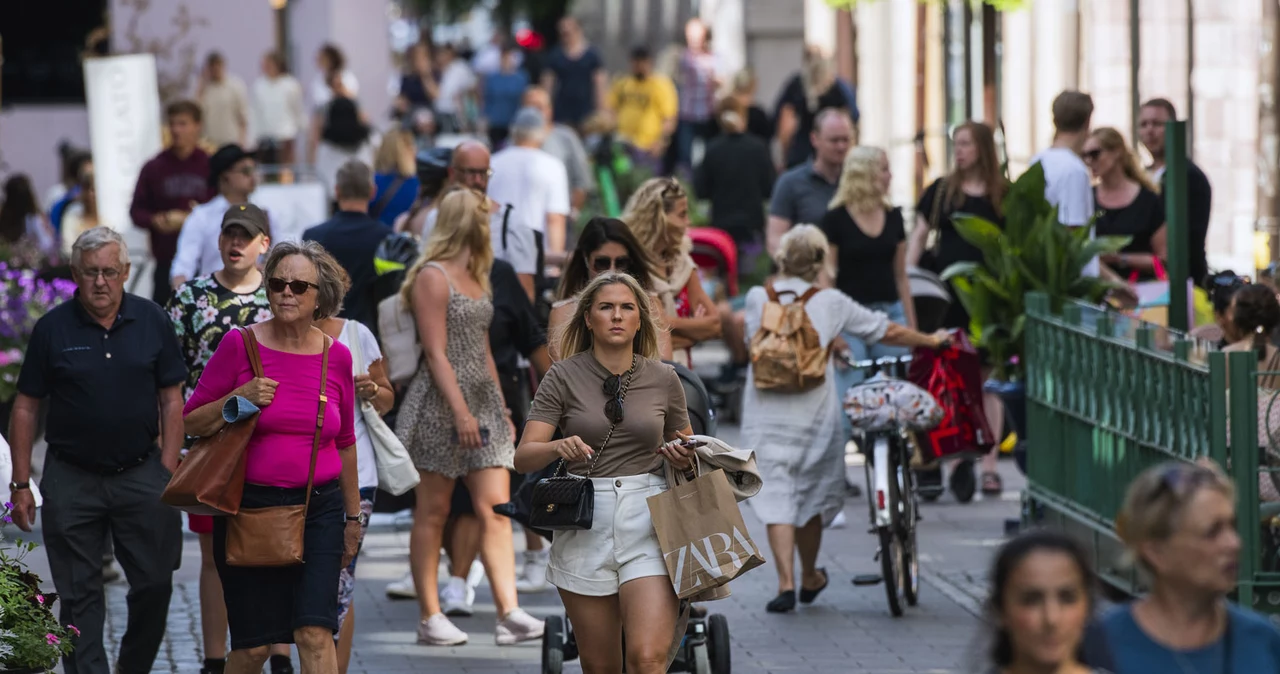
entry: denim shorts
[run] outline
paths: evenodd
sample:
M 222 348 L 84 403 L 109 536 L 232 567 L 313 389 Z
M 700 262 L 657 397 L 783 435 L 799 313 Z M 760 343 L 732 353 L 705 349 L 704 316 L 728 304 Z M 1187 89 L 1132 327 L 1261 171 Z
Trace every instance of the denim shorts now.
M 306 520 L 304 543 L 304 564 L 294 566 L 265 568 L 228 566 L 225 561 L 226 517 L 214 518 L 213 556 L 222 584 L 233 651 L 280 643 L 294 643 L 294 631 L 303 627 L 323 627 L 336 633 L 338 629 L 338 587 L 344 543 L 345 522 L 344 501 L 339 481 L 335 480 L 314 488 Z M 245 484 L 241 505 L 245 508 L 299 505 L 305 501 L 305 488 L 284 488 Z

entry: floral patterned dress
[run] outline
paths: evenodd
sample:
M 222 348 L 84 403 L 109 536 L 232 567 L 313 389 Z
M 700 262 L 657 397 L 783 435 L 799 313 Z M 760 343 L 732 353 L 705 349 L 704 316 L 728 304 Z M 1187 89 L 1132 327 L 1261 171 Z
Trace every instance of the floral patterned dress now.
M 252 293 L 238 294 L 218 283 L 214 275 L 196 278 L 183 284 L 173 295 L 166 306 L 180 344 L 188 370 L 188 377 L 184 390 L 184 398 L 188 398 L 195 389 L 203 370 L 225 334 L 236 327 L 252 325 L 272 317 L 264 288 L 260 287 Z

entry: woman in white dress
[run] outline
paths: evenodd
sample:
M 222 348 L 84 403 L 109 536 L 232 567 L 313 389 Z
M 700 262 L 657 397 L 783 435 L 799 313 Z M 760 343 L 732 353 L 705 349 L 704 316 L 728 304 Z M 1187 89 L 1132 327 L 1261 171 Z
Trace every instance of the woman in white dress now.
M 767 611 L 780 613 L 794 610 L 797 598 L 793 560 L 798 550 L 801 564 L 800 603 L 810 604 L 826 586 L 829 580 L 825 570 L 815 566 L 824 528 L 842 508 L 845 485 L 844 448 L 847 440 L 840 421 L 841 404 L 832 366 L 828 363 L 824 385 L 802 393 L 777 393 L 746 386 L 743 413 L 744 446 L 755 449 L 764 488 L 750 502 L 759 518 L 766 523 L 779 583 L 779 595 L 767 604 Z M 806 312 L 825 349 L 840 333 L 851 333 L 870 343 L 881 342 L 899 346 L 937 348 L 945 341 L 945 333 L 926 335 L 890 321 L 886 314 L 869 310 L 836 289 L 820 289 L 807 301 Z M 813 285 L 827 260 L 828 241 L 820 229 L 811 225 L 799 225 L 784 235 L 775 258 L 780 273 L 771 284 L 782 305 L 804 295 Z M 765 287 L 754 287 L 747 293 L 745 311 L 746 335 L 753 335 L 760 330 L 763 312 L 769 294 Z M 749 383 L 755 373 L 748 371 Z

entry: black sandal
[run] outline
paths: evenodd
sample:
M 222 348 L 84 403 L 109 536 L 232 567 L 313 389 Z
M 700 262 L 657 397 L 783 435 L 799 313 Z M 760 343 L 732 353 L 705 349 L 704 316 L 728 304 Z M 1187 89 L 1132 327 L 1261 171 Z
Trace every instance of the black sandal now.
M 825 568 L 819 568 L 815 570 L 822 574 L 823 578 L 822 585 L 817 588 L 812 590 L 801 587 L 799 593 L 799 600 L 801 604 L 809 604 L 816 600 L 817 596 L 829 585 L 829 576 Z
M 783 591 L 766 605 L 766 611 L 770 613 L 785 613 L 794 611 L 796 604 L 796 593 L 793 591 Z

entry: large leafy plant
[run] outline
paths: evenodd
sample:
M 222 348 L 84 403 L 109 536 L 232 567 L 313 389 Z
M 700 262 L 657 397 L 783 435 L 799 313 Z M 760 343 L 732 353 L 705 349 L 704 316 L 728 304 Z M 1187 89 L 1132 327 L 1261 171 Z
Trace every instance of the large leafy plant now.
M 1054 311 L 1060 311 L 1065 300 L 1078 299 L 1098 303 L 1115 285 L 1082 273 L 1086 266 L 1097 256 L 1118 251 L 1129 243 L 1130 237 L 1091 237 L 1092 227 L 1067 227 L 1058 223 L 1057 209 L 1045 199 L 1045 179 L 1041 165 L 1035 164 L 1014 183 L 1002 204 L 1005 218 L 1005 228 L 971 214 L 956 214 L 952 219 L 959 235 L 982 252 L 984 261 L 955 263 L 943 271 L 943 279 L 950 281 L 971 319 L 970 334 L 975 344 L 989 351 L 997 379 L 1008 381 L 1020 379 L 1024 342 L 1025 294 L 1032 291 L 1047 293 Z

